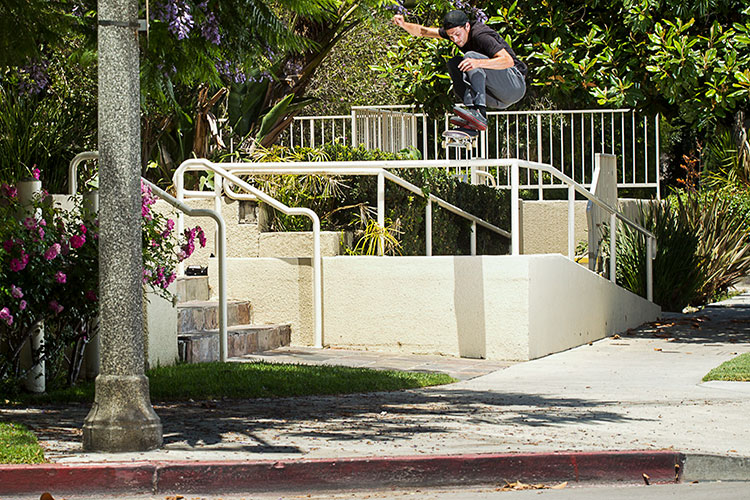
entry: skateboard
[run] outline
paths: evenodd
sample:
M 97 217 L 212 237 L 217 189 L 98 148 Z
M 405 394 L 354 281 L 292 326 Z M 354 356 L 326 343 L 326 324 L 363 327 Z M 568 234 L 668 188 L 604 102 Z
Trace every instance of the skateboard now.
M 457 128 L 452 130 L 447 130 L 442 133 L 444 139 L 443 143 L 443 147 L 460 147 L 468 149 L 466 150 L 471 150 L 471 148 L 476 146 L 476 139 L 478 135 L 477 131 L 465 129 L 458 130 Z

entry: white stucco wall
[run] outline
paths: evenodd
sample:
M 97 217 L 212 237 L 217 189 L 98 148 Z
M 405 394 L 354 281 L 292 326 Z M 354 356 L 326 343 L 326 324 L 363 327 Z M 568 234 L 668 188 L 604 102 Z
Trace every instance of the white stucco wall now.
M 173 302 L 163 298 L 151 290 L 144 292 L 144 340 L 146 351 L 146 358 L 149 367 L 174 365 L 178 359 L 178 348 L 177 335 L 178 313 L 177 309 Z M 172 284 L 169 289 L 170 293 L 175 293 L 176 285 Z
M 660 310 L 657 306 L 626 291 L 559 255 L 534 255 L 530 256 L 358 257 L 346 256 L 324 258 L 324 343 L 330 346 L 415 353 L 438 353 L 456 356 L 514 360 L 530 359 L 576 346 L 657 318 Z M 229 298 L 251 300 L 258 323 L 292 323 L 292 344 L 309 346 L 312 342 L 311 318 L 312 300 L 309 259 L 262 259 L 228 259 Z M 212 261 L 209 272 L 212 290 L 216 290 L 216 263 Z

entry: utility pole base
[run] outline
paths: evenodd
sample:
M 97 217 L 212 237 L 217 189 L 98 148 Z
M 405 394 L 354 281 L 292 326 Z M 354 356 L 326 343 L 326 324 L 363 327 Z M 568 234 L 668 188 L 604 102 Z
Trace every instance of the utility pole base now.
M 83 448 L 87 451 L 118 452 L 144 451 L 159 448 L 162 444 L 162 426 L 159 418 L 153 410 L 150 401 L 148 378 L 144 375 L 100 375 L 96 379 L 96 391 L 95 402 L 85 421 L 83 428 Z

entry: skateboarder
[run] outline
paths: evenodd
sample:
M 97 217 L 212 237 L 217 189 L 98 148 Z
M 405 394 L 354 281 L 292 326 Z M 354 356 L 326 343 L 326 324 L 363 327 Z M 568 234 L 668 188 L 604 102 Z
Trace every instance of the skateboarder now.
M 392 22 L 414 36 L 449 39 L 463 52 L 463 56 L 456 56 L 448 61 L 448 68 L 453 84 L 453 89 L 458 99 L 462 100 L 465 107 L 455 106 L 454 111 L 459 118 L 452 118 L 450 122 L 461 127 L 482 131 L 487 128 L 487 108 L 505 109 L 522 98 L 526 89 L 525 78 L 528 67 L 517 58 L 511 47 L 496 31 L 477 21 L 470 22 L 464 11 L 454 10 L 445 14 L 441 28 L 427 27 L 405 21 L 403 15 L 395 15 Z

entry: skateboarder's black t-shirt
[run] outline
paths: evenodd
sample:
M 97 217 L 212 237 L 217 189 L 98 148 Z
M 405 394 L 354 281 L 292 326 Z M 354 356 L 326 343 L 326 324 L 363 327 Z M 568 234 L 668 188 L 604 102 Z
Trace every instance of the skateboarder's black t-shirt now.
M 524 76 L 527 74 L 527 65 L 519 60 L 510 46 L 499 33 L 482 23 L 475 21 L 470 23 L 470 28 L 468 40 L 464 46 L 459 48 L 463 53 L 474 51 L 485 55 L 489 58 L 493 58 L 499 51 L 505 49 L 512 58 L 515 66 Z M 443 28 L 439 28 L 439 33 L 441 37 L 447 39 L 449 38 L 446 32 Z

